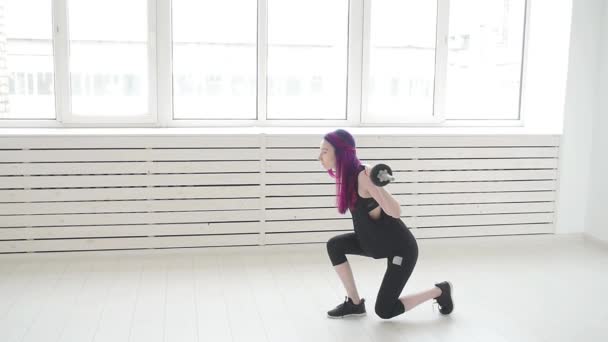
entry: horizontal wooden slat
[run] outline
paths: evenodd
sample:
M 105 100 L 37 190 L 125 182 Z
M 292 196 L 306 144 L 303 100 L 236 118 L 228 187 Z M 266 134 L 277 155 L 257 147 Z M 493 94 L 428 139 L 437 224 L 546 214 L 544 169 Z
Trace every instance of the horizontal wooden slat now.
M 427 182 L 450 181 L 486 181 L 509 180 L 544 180 L 557 178 L 557 170 L 551 169 L 549 170 L 493 170 L 471 171 L 422 171 L 392 172 L 397 182 Z M 326 172 L 315 172 L 313 173 L 266 173 L 264 178 L 266 184 L 312 184 L 335 183 L 335 179 L 330 177 Z
M 169 161 L 182 160 L 260 160 L 260 150 L 257 148 L 247 148 L 245 149 L 115 149 L 111 150 L 103 149 L 88 150 L 84 149 L 72 150 L 0 150 L 0 162 L 67 162 L 118 161 L 161 161 L 165 160 Z
M 267 222 L 279 220 L 287 221 L 288 220 L 296 220 L 319 219 L 336 219 L 345 217 L 347 218 L 351 218 L 351 214 L 348 210 L 345 214 L 338 213 L 336 208 L 318 208 L 308 209 L 278 209 L 266 210 L 265 215 Z
M 402 221 L 410 228 L 445 227 L 484 225 L 529 224 L 534 223 L 553 223 L 553 213 L 522 213 L 520 214 L 507 214 L 473 215 L 438 216 L 422 217 L 402 217 Z M 347 229 L 352 228 L 352 221 L 349 217 L 342 219 L 331 219 L 276 221 L 272 221 L 266 222 L 265 228 L 267 232 L 288 231 L 306 231 Z
M 97 174 L 130 174 L 141 173 L 145 174 L 174 173 L 225 173 L 260 172 L 260 161 L 178 161 L 176 162 L 100 162 L 58 163 L 14 163 L 0 164 L 0 175 L 48 175 Z
M 488 214 L 542 212 L 554 212 L 554 202 L 540 202 L 538 203 L 516 203 L 462 204 L 431 205 L 417 206 L 401 206 L 402 210 L 402 216 L 404 219 L 415 216 L 463 215 Z M 344 217 L 351 217 L 351 213 L 347 211 L 344 215 L 339 213 L 336 208 L 308 208 L 303 209 L 276 209 L 266 210 L 266 221 L 285 220 L 326 219 L 332 219 Z
M 473 182 L 445 183 L 428 183 L 406 184 L 402 184 L 402 190 L 405 190 L 405 193 L 439 193 L 462 192 L 470 192 L 511 191 L 536 191 L 555 190 L 557 186 L 557 182 L 553 180 L 548 181 L 514 181 L 492 182 Z M 398 184 L 395 184 L 395 190 L 399 190 Z
M 554 213 L 523 213 L 521 214 L 506 214 L 484 215 L 469 215 L 447 216 L 415 217 L 405 219 L 404 221 L 406 225 L 418 228 L 449 226 L 458 226 L 514 224 L 547 223 L 553 222 L 554 217 Z
M 430 238 L 453 237 L 482 236 L 510 235 L 533 234 L 545 234 L 554 233 L 554 223 L 542 223 L 540 224 L 501 225 L 481 226 L 457 227 L 425 228 L 412 230 L 416 238 Z
M 261 177 L 260 173 L 244 173 L 240 174 L 189 174 L 179 175 L 175 174 L 167 175 L 106 175 L 84 176 L 52 176 L 0 177 L 0 188 L 4 189 L 13 188 L 62 188 L 85 187 L 104 187 L 139 186 L 159 186 L 192 185 L 223 185 L 248 184 L 252 185 L 260 183 Z
M 474 159 L 452 160 L 400 160 L 382 161 L 389 165 L 393 171 L 404 170 L 488 170 L 495 169 L 499 170 L 508 169 L 554 169 L 558 167 L 557 159 L 549 158 L 545 159 Z M 294 172 L 313 171 L 322 172 L 323 169 L 319 161 L 266 161 L 266 170 L 269 172 Z M 362 160 L 364 164 L 368 162 Z
M 549 180 L 545 181 L 510 181 L 488 182 L 431 183 L 397 183 L 387 185 L 387 189 L 391 194 L 426 193 L 455 193 L 492 192 L 517 191 L 540 191 L 555 190 L 557 185 L 556 180 Z M 335 194 L 335 184 L 323 184 L 319 185 L 309 184 L 302 185 L 267 185 L 264 189 L 266 196 L 293 196 L 316 195 L 330 195 Z
M 265 234 L 265 244 L 269 245 L 280 244 L 310 243 L 325 243 L 334 236 L 351 232 L 346 230 L 344 231 L 326 231 L 312 232 L 290 233 L 281 233 Z
M 244 147 L 257 146 L 263 137 L 259 134 L 202 134 L 198 133 L 188 134 L 169 134 L 113 135 L 109 138 L 105 135 L 88 134 L 85 136 L 72 136 L 65 134 L 54 136 L 47 136 L 41 135 L 16 137 L 0 137 L 0 147 L 7 149 L 36 148 L 95 148 L 164 148 L 187 147 L 191 148 L 202 147 Z M 452 135 L 448 134 L 434 135 L 401 135 L 387 134 L 377 135 L 355 134 L 358 147 L 492 147 L 515 146 L 559 146 L 559 135 L 529 135 L 515 134 L 493 135 Z M 274 134 L 266 134 L 266 143 L 267 147 L 306 147 L 319 148 L 322 138 L 322 134 L 303 134 L 299 135 L 287 134 L 282 135 Z M 107 137 L 101 140 L 99 136 Z
M 0 190 L 0 202 L 22 202 L 45 201 L 81 201 L 104 200 L 152 199 L 169 199 L 202 198 L 234 198 L 259 197 L 261 193 L 261 188 L 258 184 L 254 186 L 211 186 L 189 187 L 146 187 L 124 188 L 103 188 L 81 189 L 41 189 L 19 190 Z
M 156 237 L 116 238 L 86 239 L 46 240 L 0 241 L 0 253 L 7 253 L 37 251 L 41 252 L 48 251 L 74 251 L 128 249 L 155 248 L 203 247 L 222 246 L 260 245 L 260 234 L 247 234 L 245 235 L 220 235 Z
M 266 232 L 284 232 L 307 231 L 337 230 L 353 229 L 353 224 L 351 218 L 342 218 L 344 219 L 326 220 L 313 220 L 291 221 L 283 221 L 265 222 L 264 228 Z
M 553 201 L 556 199 L 554 191 L 539 191 L 537 192 L 514 192 L 476 193 L 456 193 L 434 194 L 400 195 L 400 203 L 407 204 L 450 204 L 473 203 L 514 202 L 512 203 L 523 202 L 544 202 Z
M 417 216 L 459 215 L 492 214 L 517 213 L 536 213 L 541 212 L 545 213 L 554 211 L 555 202 L 539 202 L 537 203 L 496 203 L 474 204 L 454 204 L 432 205 L 428 205 L 406 206 L 401 209 L 404 217 Z
M 188 212 L 148 213 L 137 213 L 85 214 L 36 215 L 0 216 L 0 227 L 23 227 L 84 225 L 137 224 L 150 224 L 203 222 L 258 221 L 261 215 L 259 210 L 245 210 L 243 211 L 222 211 Z
M 69 133 L 52 136 L 39 135 L 29 136 L 0 137 L 0 148 L 5 149 L 38 148 L 49 149 L 72 148 L 76 147 L 81 148 L 231 148 L 259 146 L 261 135 L 233 134 L 202 134 L 198 132 L 193 133 L 165 134 L 160 133 L 152 134 L 121 134 L 109 135 L 89 133 L 83 136 L 73 135 Z
M 149 225 L 127 225 L 105 226 L 82 226 L 60 227 L 14 228 L 4 228 L 0 229 L 0 240 L 39 239 L 78 238 L 109 237 L 150 236 L 218 234 L 257 233 L 261 231 L 260 222 L 242 222 L 236 223 L 223 222 L 219 223 L 199 224 L 171 224 Z
M 523 192 L 469 193 L 463 194 L 459 193 L 443 194 L 394 195 L 397 201 L 403 205 L 430 204 L 455 204 L 478 203 L 501 203 L 510 202 L 514 203 L 533 202 L 549 202 L 555 200 L 555 192 L 551 191 L 544 191 L 540 192 Z M 271 197 L 265 199 L 266 209 L 295 208 L 307 208 L 332 207 L 336 205 L 336 198 L 331 194 L 326 196 L 296 197 Z
M 441 228 L 415 229 L 411 230 L 414 236 L 420 239 L 429 238 L 452 237 L 463 237 L 509 235 L 542 234 L 549 234 L 554 232 L 554 226 L 551 224 L 532 224 L 528 225 L 506 225 Z M 265 235 L 265 242 L 267 245 L 278 244 L 303 243 L 325 243 L 334 236 L 341 234 L 351 232 L 348 230 L 343 231 L 325 231 L 311 232 L 289 233 L 274 233 Z
M 69 213 L 91 213 L 114 212 L 141 212 L 149 211 L 153 212 L 211 210 L 229 210 L 260 209 L 260 199 L 256 198 L 239 198 L 237 199 L 218 199 L 188 200 L 154 200 L 124 201 L 83 201 L 76 204 L 72 202 L 18 203 L 0 203 L 0 215 L 14 214 L 46 214 Z
M 395 170 L 406 169 L 407 165 L 411 165 L 416 170 L 460 170 L 501 169 L 556 169 L 558 165 L 558 159 L 465 159 L 461 160 L 417 160 L 413 163 L 406 161 L 396 161 L 390 165 L 395 165 Z
M 404 172 L 395 172 L 396 181 L 409 182 L 435 182 L 458 181 L 491 181 L 514 180 L 544 180 L 557 179 L 557 170 L 552 169 L 550 170 L 495 170 L 473 171 L 438 171 Z
M 496 147 L 492 148 L 484 147 L 454 148 L 430 148 L 426 147 L 420 148 L 409 147 L 397 148 L 364 148 L 357 148 L 357 155 L 360 159 L 369 160 L 398 159 L 460 159 L 483 158 L 558 158 L 558 151 L 557 147 Z M 277 149 L 270 148 L 266 150 L 266 160 L 303 160 L 312 159 L 316 160 L 319 154 L 319 147 L 314 148 L 303 148 Z
M 365 135 L 355 135 L 356 142 L 358 147 L 490 147 L 513 146 L 559 146 L 559 135 L 554 135 L 451 135 L 447 134 L 435 135 L 394 135 L 390 134 L 374 135 Z M 273 135 L 267 135 L 266 142 L 266 146 L 270 148 L 277 147 L 308 147 L 317 148 L 320 146 L 323 136 L 321 135 Z

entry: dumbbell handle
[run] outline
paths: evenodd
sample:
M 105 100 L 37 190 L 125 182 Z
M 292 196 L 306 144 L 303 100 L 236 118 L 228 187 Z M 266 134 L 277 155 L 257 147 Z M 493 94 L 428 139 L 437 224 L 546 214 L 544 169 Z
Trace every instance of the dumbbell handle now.
M 392 170 L 388 165 L 382 164 L 377 164 L 372 168 L 370 177 L 373 183 L 377 186 L 382 187 L 394 181 L 396 179 L 392 175 Z
M 386 170 L 380 170 L 377 176 L 380 181 L 383 182 L 388 181 L 393 182 L 395 179 L 396 178 L 389 174 L 388 173 Z

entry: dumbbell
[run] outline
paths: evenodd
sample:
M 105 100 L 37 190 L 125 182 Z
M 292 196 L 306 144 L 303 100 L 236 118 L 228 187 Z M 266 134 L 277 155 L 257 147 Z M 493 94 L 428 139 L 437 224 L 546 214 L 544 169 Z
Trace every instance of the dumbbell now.
M 392 176 L 392 172 L 391 168 L 387 165 L 383 164 L 377 164 L 372 168 L 370 176 L 371 179 L 374 184 L 379 187 L 383 187 L 396 179 Z

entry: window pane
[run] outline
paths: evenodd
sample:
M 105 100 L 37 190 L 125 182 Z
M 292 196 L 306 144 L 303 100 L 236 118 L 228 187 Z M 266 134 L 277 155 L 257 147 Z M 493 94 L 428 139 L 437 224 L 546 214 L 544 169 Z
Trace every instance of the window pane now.
M 413 116 L 431 117 L 433 112 L 437 7 L 436 1 L 410 0 L 382 0 L 371 2 L 371 8 L 368 76 L 366 121 L 403 122 Z
M 149 90 L 148 69 L 147 0 L 112 0 L 84 1 L 75 0 L 69 1 L 70 65 L 71 94 L 72 98 L 72 112 L 77 115 L 110 117 L 108 116 L 140 116 L 149 113 L 148 96 Z
M 173 42 L 173 61 L 174 119 L 256 119 L 257 29 L 257 2 L 249 0 L 225 0 L 221 1 L 199 0 L 172 0 Z
M 448 55 L 446 113 L 446 119 L 519 119 L 519 110 L 520 75 L 522 64 L 522 58 L 525 0 L 488 0 L 484 1 L 462 0 L 450 0 L 449 48 Z
M 347 0 L 308 0 L 268 0 L 268 52 L 267 117 L 271 119 L 346 119 L 347 65 L 348 22 L 348 8 L 349 4 Z
M 52 18 L 51 1 L 45 0 L 5 0 L 0 3 L 0 23 L 5 29 L 0 31 L 0 118 L 17 119 L 55 119 L 55 113 L 52 28 Z

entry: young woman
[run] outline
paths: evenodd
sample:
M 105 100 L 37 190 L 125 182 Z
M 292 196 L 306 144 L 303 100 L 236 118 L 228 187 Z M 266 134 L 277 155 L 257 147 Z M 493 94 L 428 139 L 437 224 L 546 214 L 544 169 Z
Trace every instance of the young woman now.
M 438 283 L 432 288 L 417 294 L 399 297 L 413 270 L 418 256 L 418 246 L 415 238 L 400 218 L 401 210 L 399 202 L 383 187 L 378 187 L 372 183 L 369 167 L 361 164 L 356 155 L 355 142 L 351 134 L 344 130 L 339 129 L 325 135 L 320 147 L 319 160 L 330 176 L 336 179 L 336 199 L 338 210 L 343 215 L 347 209 L 351 212 L 355 232 L 335 236 L 326 243 L 330 260 L 346 290 L 347 295 L 344 302 L 327 313 L 330 318 L 366 315 L 365 300 L 359 297 L 351 269 L 345 254 L 368 256 L 376 259 L 387 258 L 387 268 L 376 299 L 375 311 L 380 318 L 389 319 L 412 309 L 423 302 L 433 299 L 438 303 L 441 313 L 447 315 L 453 311 L 452 286 L 448 281 Z

